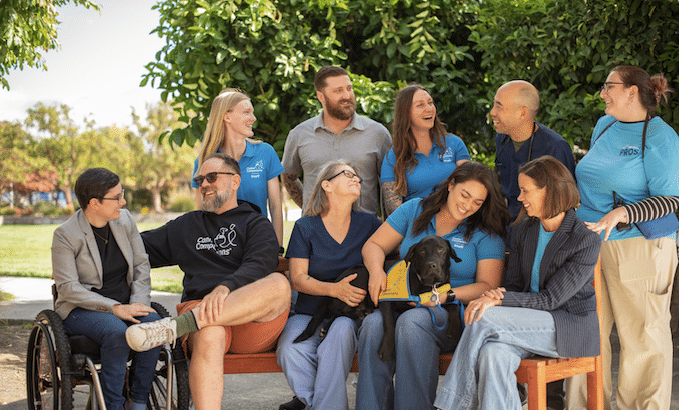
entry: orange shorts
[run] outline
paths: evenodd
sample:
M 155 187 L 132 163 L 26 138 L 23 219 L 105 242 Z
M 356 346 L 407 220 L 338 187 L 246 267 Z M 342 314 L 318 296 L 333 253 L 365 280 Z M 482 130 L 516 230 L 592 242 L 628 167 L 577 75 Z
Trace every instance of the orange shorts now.
M 288 309 L 272 321 L 259 323 L 257 322 L 251 322 L 235 326 L 224 326 L 226 333 L 226 344 L 225 353 L 229 352 L 234 353 L 256 353 L 265 352 L 273 350 L 282 331 L 287 321 L 289 313 Z M 176 308 L 179 316 L 195 308 L 202 300 L 191 300 L 178 304 Z M 181 337 L 181 340 L 184 351 L 190 359 L 191 354 L 188 350 L 188 334 Z

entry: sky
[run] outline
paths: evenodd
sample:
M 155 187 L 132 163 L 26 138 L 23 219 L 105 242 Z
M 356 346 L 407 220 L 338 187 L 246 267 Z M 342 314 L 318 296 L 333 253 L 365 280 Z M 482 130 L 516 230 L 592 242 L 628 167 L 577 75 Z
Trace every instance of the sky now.
M 159 12 L 150 8 L 158 1 L 154 0 L 92 0 L 101 6 L 100 12 L 82 7 L 69 6 L 59 8 L 58 40 L 62 47 L 43 54 L 48 70 L 26 67 L 22 70 L 14 70 L 7 78 L 11 89 L 0 88 L 0 120 L 23 121 L 27 115 L 27 110 L 40 101 L 46 105 L 65 104 L 71 108 L 70 116 L 77 126 L 84 127 L 84 117 L 94 121 L 96 128 L 113 125 L 132 126 L 131 106 L 135 107 L 137 114 L 144 117 L 146 103 L 154 104 L 160 101 L 160 91 L 149 86 L 139 87 L 147 63 L 155 61 L 155 54 L 164 46 L 164 40 L 150 32 L 159 25 Z

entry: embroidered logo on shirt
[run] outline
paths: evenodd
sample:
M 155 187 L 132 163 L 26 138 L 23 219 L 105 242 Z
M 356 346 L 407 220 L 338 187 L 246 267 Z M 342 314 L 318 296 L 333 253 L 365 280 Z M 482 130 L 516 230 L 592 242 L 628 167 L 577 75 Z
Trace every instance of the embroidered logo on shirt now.
M 211 250 L 222 256 L 226 256 L 230 255 L 232 248 L 238 246 L 235 242 L 237 234 L 235 228 L 235 224 L 231 224 L 228 228 L 222 227 L 214 239 L 210 237 L 198 237 L 196 245 L 196 250 Z
M 640 150 L 638 147 L 628 145 L 620 149 L 619 157 L 620 156 L 635 156 L 639 154 Z
M 450 241 L 453 248 L 462 249 L 469 243 L 462 238 L 451 238 Z
M 256 162 L 254 166 L 248 167 L 246 168 L 246 172 L 249 174 L 251 178 L 259 178 L 263 172 L 264 168 L 263 160 L 260 160 Z
M 448 147 L 447 147 L 445 152 L 441 158 L 441 161 L 444 162 L 448 163 L 453 161 L 454 157 L 454 154 L 452 148 Z

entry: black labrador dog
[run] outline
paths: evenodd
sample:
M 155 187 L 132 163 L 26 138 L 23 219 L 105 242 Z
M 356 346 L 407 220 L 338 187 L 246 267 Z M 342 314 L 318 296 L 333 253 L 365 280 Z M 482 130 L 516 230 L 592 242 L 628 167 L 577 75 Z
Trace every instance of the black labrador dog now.
M 339 299 L 331 297 L 325 297 L 325 299 L 316 311 L 306 328 L 292 343 L 297 343 L 306 340 L 312 336 L 328 314 L 330 314 L 330 319 L 321 329 L 320 335 L 322 339 L 325 337 L 333 321 L 340 316 L 345 316 L 355 320 L 361 320 L 366 316 L 374 311 L 374 304 L 369 294 L 355 307 L 351 307 Z M 338 282 L 352 274 L 356 273 L 359 275 L 351 281 L 351 285 L 367 291 L 368 287 L 369 274 L 365 266 L 359 265 L 346 270 L 334 281 Z
M 419 295 L 423 293 L 432 291 L 432 287 L 437 287 L 450 282 L 450 260 L 461 261 L 448 241 L 438 236 L 431 235 L 424 238 L 410 248 L 404 260 L 411 263 L 408 278 L 411 295 Z M 384 336 L 378 350 L 378 354 L 382 361 L 387 362 L 394 357 L 395 345 L 395 327 L 396 319 L 395 312 L 401 313 L 413 307 L 408 301 L 380 301 L 379 306 L 383 319 Z M 444 305 L 448 313 L 448 321 L 447 336 L 455 342 L 459 341 L 461 333 L 460 307 L 456 304 Z

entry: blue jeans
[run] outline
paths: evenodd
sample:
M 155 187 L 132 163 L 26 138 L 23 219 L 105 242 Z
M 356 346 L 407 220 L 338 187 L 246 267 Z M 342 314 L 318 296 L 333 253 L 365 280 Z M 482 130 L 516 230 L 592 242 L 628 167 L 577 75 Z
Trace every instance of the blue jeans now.
M 549 357 L 559 357 L 556 351 L 556 331 L 552 315 L 546 311 L 522 308 L 497 306 L 487 309 L 481 320 L 465 328 L 450 365 L 443 380 L 434 404 L 438 408 L 445 410 L 456 409 L 504 409 L 521 410 L 521 404 L 516 386 L 515 373 L 522 359 L 536 354 Z
M 125 401 L 123 393 L 127 368 L 127 360 L 129 356 L 130 350 L 125 338 L 125 331 L 132 323 L 121 320 L 111 313 L 95 311 L 79 308 L 74 308 L 63 322 L 67 330 L 73 335 L 85 335 L 100 345 L 101 368 L 100 375 L 104 399 L 108 410 L 123 410 Z M 135 370 L 130 379 L 130 400 L 139 403 L 146 403 L 151 388 L 155 370 L 161 347 L 157 347 L 149 351 L 135 354 Z M 156 313 L 150 313 L 146 316 L 140 316 L 136 318 L 142 322 L 148 322 L 160 320 L 160 316 Z
M 339 317 L 332 324 L 325 338 L 320 339 L 320 329 L 326 322 L 317 328 L 315 334 L 310 338 L 300 343 L 293 343 L 294 339 L 302 333 L 313 316 L 305 314 L 296 314 L 289 318 L 279 339 L 277 350 L 277 359 L 291 388 L 297 397 L 307 405 L 307 409 L 334 409 L 345 410 L 349 409 L 346 388 L 346 380 L 351 367 L 356 350 L 358 322 L 346 317 Z
M 446 329 L 440 330 L 435 327 L 429 310 L 421 307 L 408 310 L 398 316 L 396 323 L 395 358 L 386 363 L 381 360 L 377 353 L 383 337 L 383 324 L 381 312 L 376 311 L 365 318 L 359 330 L 359 371 L 356 402 L 356 410 L 401 409 L 405 410 L 418 409 L 432 409 L 438 381 L 438 364 L 440 352 L 452 351 L 453 344 L 446 335 Z M 436 324 L 447 324 L 447 311 L 433 308 Z M 395 379 L 396 390 L 391 379 Z

